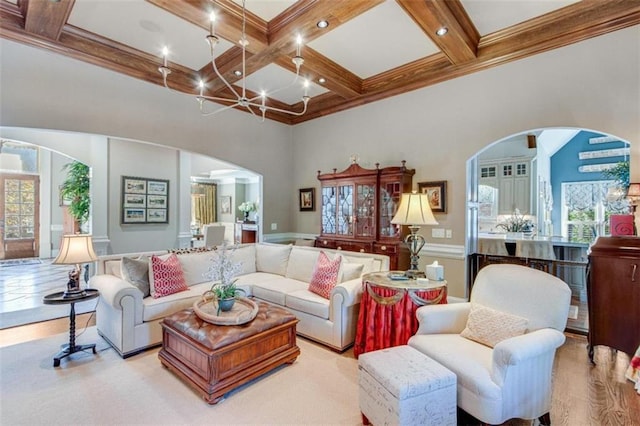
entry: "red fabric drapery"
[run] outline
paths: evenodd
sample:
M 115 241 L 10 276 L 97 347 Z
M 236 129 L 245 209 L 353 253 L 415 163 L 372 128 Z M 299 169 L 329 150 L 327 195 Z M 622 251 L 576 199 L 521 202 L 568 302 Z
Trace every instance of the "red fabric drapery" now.
M 363 293 L 361 301 L 354 348 L 354 353 L 356 357 L 363 353 L 394 346 L 405 345 L 410 337 L 418 330 L 418 323 L 415 313 L 418 307 L 411 299 L 407 293 L 396 303 L 387 305 L 378 303 L 367 291 L 368 283 L 363 282 Z M 421 291 L 415 292 L 419 297 L 426 300 L 432 300 L 438 297 L 443 290 L 445 293 L 440 303 L 446 303 L 446 287 L 445 288 Z M 399 290 L 380 287 L 373 285 L 370 289 L 377 295 L 383 297 L 392 297 L 397 294 Z

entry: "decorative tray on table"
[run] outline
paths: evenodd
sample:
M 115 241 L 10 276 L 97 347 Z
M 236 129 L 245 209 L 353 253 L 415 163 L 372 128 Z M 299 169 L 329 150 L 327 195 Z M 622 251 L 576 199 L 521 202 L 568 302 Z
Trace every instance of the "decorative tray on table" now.
M 193 303 L 193 307 L 194 311 L 198 317 L 207 322 L 218 325 L 238 325 L 246 323 L 254 319 L 258 312 L 258 307 L 257 303 L 250 299 L 245 297 L 237 297 L 231 310 L 224 312 L 222 311 L 218 312 L 218 303 L 210 298 L 203 298 Z

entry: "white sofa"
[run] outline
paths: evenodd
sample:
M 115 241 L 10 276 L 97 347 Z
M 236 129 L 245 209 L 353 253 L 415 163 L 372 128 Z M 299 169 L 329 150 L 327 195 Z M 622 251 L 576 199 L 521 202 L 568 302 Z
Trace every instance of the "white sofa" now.
M 236 284 L 254 298 L 283 306 L 298 317 L 297 333 L 341 352 L 353 344 L 362 289 L 360 277 L 365 273 L 389 269 L 389 256 L 267 243 L 238 245 L 233 254 L 233 259 L 242 263 L 242 271 Z M 136 258 L 165 252 L 134 253 L 99 257 L 97 273 L 89 280 L 89 286 L 98 289 L 101 295 L 96 311 L 97 330 L 124 358 L 161 343 L 161 321 L 164 317 L 192 306 L 212 284 L 203 277 L 213 256 L 212 252 L 198 252 L 178 255 L 189 290 L 159 298 L 145 297 L 137 287 L 121 278 L 120 267 L 122 257 Z M 319 252 L 323 251 L 331 257 L 339 254 L 343 256 L 340 278 L 345 277 L 332 291 L 328 300 L 307 290 Z

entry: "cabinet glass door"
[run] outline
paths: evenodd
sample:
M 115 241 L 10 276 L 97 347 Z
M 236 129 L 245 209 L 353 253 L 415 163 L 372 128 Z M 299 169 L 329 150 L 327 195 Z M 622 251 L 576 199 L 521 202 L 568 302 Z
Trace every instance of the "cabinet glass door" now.
M 336 193 L 337 191 L 335 186 L 326 186 L 321 188 L 322 194 L 322 204 L 321 218 L 322 234 L 336 234 L 336 214 L 337 208 Z
M 356 184 L 356 198 L 355 221 L 355 237 L 375 237 L 375 185 L 361 184 Z
M 337 234 L 342 235 L 353 235 L 353 230 L 352 226 L 354 218 L 353 216 L 354 210 L 354 187 L 351 185 L 341 185 L 337 187 L 338 192 L 337 209 Z
M 390 182 L 386 183 L 382 183 L 380 189 L 380 238 L 393 237 L 397 237 L 399 230 L 398 226 L 392 224 L 391 221 L 396 212 L 399 205 L 402 192 L 402 184 L 399 182 Z

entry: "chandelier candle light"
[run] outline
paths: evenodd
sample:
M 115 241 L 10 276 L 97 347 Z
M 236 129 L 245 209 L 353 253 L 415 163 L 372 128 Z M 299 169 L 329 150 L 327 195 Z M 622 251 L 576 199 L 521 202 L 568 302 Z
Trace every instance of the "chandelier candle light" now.
M 421 225 L 438 225 L 430 207 L 428 195 L 413 191 L 412 193 L 402 194 L 401 202 L 397 211 L 391 222 L 393 224 L 408 225 L 411 233 L 405 237 L 405 243 L 408 247 L 411 255 L 411 260 L 410 269 L 404 273 L 408 278 L 413 279 L 420 277 L 425 277 L 425 273 L 419 270 L 418 265 L 419 253 L 425 243 L 424 237 L 418 234 Z
M 201 79 L 199 83 L 199 93 L 196 97 L 202 115 L 206 116 L 213 115 L 231 108 L 244 107 L 252 114 L 257 117 L 256 108 L 260 111 L 260 118 L 264 122 L 266 112 L 270 111 L 283 113 L 296 116 L 300 116 L 306 113 L 309 99 L 308 92 L 309 82 L 306 78 L 303 83 L 304 93 L 302 97 L 303 107 L 302 111 L 292 111 L 270 106 L 266 104 L 267 93 L 263 90 L 258 96 L 247 98 L 246 79 L 246 47 L 249 43 L 246 37 L 246 12 L 245 1 L 243 0 L 242 7 L 242 36 L 239 41 L 242 51 L 241 91 L 227 81 L 219 71 L 216 65 L 214 51 L 219 39 L 215 34 L 215 11 L 210 13 L 210 21 L 209 34 L 205 37 L 210 47 L 211 63 L 215 73 L 235 97 L 231 98 L 204 95 L 205 84 Z M 296 55 L 291 59 L 296 68 L 295 78 L 291 84 L 271 92 L 270 95 L 293 86 L 299 78 L 300 69 L 305 59 L 301 56 L 302 36 L 296 35 Z M 166 79 L 172 70 L 168 66 L 169 49 L 165 46 L 162 51 L 163 59 L 163 65 L 157 69 L 162 74 L 164 86 L 171 91 Z M 204 106 L 205 101 L 221 103 L 228 105 L 209 111 L 205 111 Z

